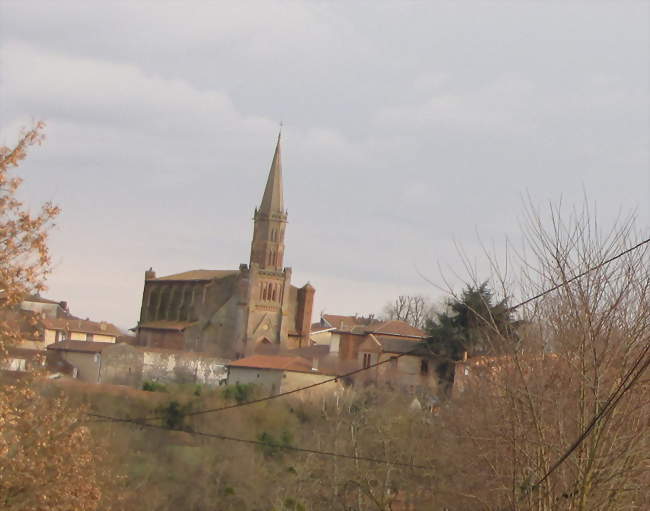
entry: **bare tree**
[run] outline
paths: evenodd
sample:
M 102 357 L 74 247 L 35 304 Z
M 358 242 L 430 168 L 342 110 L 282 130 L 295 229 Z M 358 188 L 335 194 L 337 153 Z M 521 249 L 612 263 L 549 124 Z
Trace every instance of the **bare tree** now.
M 400 320 L 420 329 L 424 328 L 428 320 L 432 318 L 434 312 L 434 308 L 429 299 L 421 295 L 400 295 L 393 301 L 386 304 L 383 310 L 382 318 L 386 320 Z
M 498 357 L 478 357 L 458 365 L 455 384 L 462 383 L 463 391 L 441 415 L 449 439 L 442 454 L 453 466 L 452 475 L 446 485 L 470 496 L 455 504 L 462 508 L 509 509 L 570 510 L 641 509 L 650 497 L 649 475 L 650 443 L 650 405 L 647 399 L 650 380 L 641 378 L 602 419 L 595 422 L 587 437 L 570 452 L 573 443 L 603 409 L 650 343 L 650 263 L 647 245 L 627 253 L 608 264 L 603 263 L 637 243 L 632 217 L 603 233 L 587 208 L 567 215 L 559 208 L 553 208 L 547 223 L 535 209 L 529 210 L 528 239 L 529 258 L 523 263 L 522 294 L 532 296 L 559 285 L 559 289 L 525 306 L 519 313 L 524 325 L 514 337 L 501 339 L 502 355 Z M 566 452 L 572 453 L 561 465 L 553 465 Z M 583 278 L 572 279 L 585 271 Z

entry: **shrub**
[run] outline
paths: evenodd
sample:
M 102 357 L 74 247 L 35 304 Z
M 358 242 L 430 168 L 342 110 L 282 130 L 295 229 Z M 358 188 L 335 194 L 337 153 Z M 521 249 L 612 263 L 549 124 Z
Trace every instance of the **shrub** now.
M 250 400 L 253 395 L 255 388 L 253 384 L 238 384 L 227 386 L 223 391 L 223 397 L 227 400 L 233 400 L 239 403 L 245 402 Z
M 142 386 L 142 390 L 146 391 L 155 392 L 168 392 L 166 385 L 159 383 L 155 381 L 145 381 Z
M 191 403 L 188 403 L 182 406 L 177 400 L 172 400 L 166 405 L 160 408 L 160 411 L 163 416 L 163 425 L 168 428 L 173 429 L 182 429 L 185 416 L 191 409 Z
M 268 457 L 274 457 L 280 455 L 284 449 L 283 448 L 291 446 L 292 438 L 292 434 L 285 429 L 277 440 L 272 434 L 265 431 L 260 434 L 257 439 L 263 444 L 260 448 L 263 454 Z

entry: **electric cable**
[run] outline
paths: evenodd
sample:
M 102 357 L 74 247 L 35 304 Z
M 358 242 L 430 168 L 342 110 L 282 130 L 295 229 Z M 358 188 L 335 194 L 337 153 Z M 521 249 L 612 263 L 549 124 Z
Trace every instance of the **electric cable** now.
M 262 398 L 254 399 L 220 407 L 205 409 L 186 413 L 185 416 L 193 416 L 211 413 L 216 413 L 227 410 L 260 403 L 280 398 L 340 380 L 354 375 L 400 358 L 404 356 L 413 354 L 422 348 L 427 347 L 428 341 L 421 341 L 414 349 L 364 367 L 315 383 Z M 571 283 L 629 253 L 641 247 L 646 244 L 650 243 L 650 238 L 645 240 L 596 265 L 567 280 L 517 304 L 509 308 L 510 312 L 523 306 Z M 158 415 L 156 416 L 144 417 L 133 420 L 141 421 L 156 420 L 164 417 Z M 97 418 L 106 418 L 96 414 L 88 414 Z
M 111 418 L 111 422 L 124 423 L 131 424 L 145 428 L 167 431 L 178 431 L 192 435 L 265 447 L 268 448 L 275 448 L 310 454 L 346 459 L 356 461 L 362 461 L 416 469 L 429 470 L 431 467 L 409 463 L 385 460 L 385 459 L 351 455 L 329 451 L 324 451 L 316 449 L 305 448 L 283 444 L 279 444 L 271 442 L 265 442 L 258 440 L 247 439 L 206 432 L 176 428 L 171 428 L 155 424 L 138 422 L 134 420 L 128 419 Z

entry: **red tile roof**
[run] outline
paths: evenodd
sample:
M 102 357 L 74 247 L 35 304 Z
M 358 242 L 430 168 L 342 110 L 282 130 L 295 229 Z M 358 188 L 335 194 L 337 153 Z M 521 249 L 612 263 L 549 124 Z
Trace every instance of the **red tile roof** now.
M 212 270 L 198 269 L 156 278 L 150 280 L 159 281 L 206 281 L 223 278 L 240 272 L 237 270 Z
M 173 321 L 160 320 L 156 321 L 146 322 L 138 326 L 141 328 L 161 330 L 165 330 L 182 331 L 188 327 L 196 324 L 198 322 L 177 321 Z
M 324 322 L 314 323 L 311 328 L 312 333 L 328 329 L 329 325 L 338 330 L 362 335 L 369 332 L 402 336 L 422 338 L 427 337 L 426 331 L 413 327 L 404 321 L 398 320 L 380 321 L 370 317 L 323 314 Z
M 318 374 L 318 371 L 313 371 L 311 362 L 301 357 L 291 356 L 284 356 L 264 355 L 259 354 L 246 357 L 230 363 L 228 367 L 234 367 L 277 370 L 299 372 L 304 372 Z
M 425 331 L 414 327 L 403 321 L 399 320 L 390 320 L 377 325 L 373 325 L 367 329 L 369 331 L 375 333 L 399 335 L 399 336 L 418 337 L 426 337 L 427 335 Z
M 323 314 L 323 319 L 337 329 L 350 328 L 357 325 L 370 325 L 379 322 L 373 318 L 358 316 L 351 316 L 327 314 Z
M 47 345 L 47 350 L 64 351 L 69 351 L 93 353 L 100 353 L 108 347 L 116 345 L 114 343 L 86 341 L 66 340 Z
M 106 322 L 97 322 L 88 320 L 84 320 L 76 318 L 67 318 L 44 318 L 41 320 L 45 328 L 53 330 L 61 330 L 71 332 L 76 332 L 87 333 L 111 336 L 117 337 L 123 333 L 113 324 Z

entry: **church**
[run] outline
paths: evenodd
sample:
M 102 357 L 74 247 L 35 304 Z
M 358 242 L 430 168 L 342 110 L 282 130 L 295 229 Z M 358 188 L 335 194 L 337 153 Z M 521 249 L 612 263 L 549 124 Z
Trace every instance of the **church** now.
M 291 284 L 292 269 L 283 266 L 285 247 L 284 241 L 287 222 L 287 212 L 284 207 L 281 156 L 281 136 L 279 136 L 260 206 L 254 210 L 254 224 L 249 263 L 232 270 L 213 270 L 197 269 L 171 275 L 157 277 L 153 269 L 146 270 L 140 317 L 136 330 L 137 345 L 206 353 L 227 359 L 237 359 L 261 350 L 283 351 L 308 345 L 315 289 L 309 283 L 299 288 Z

